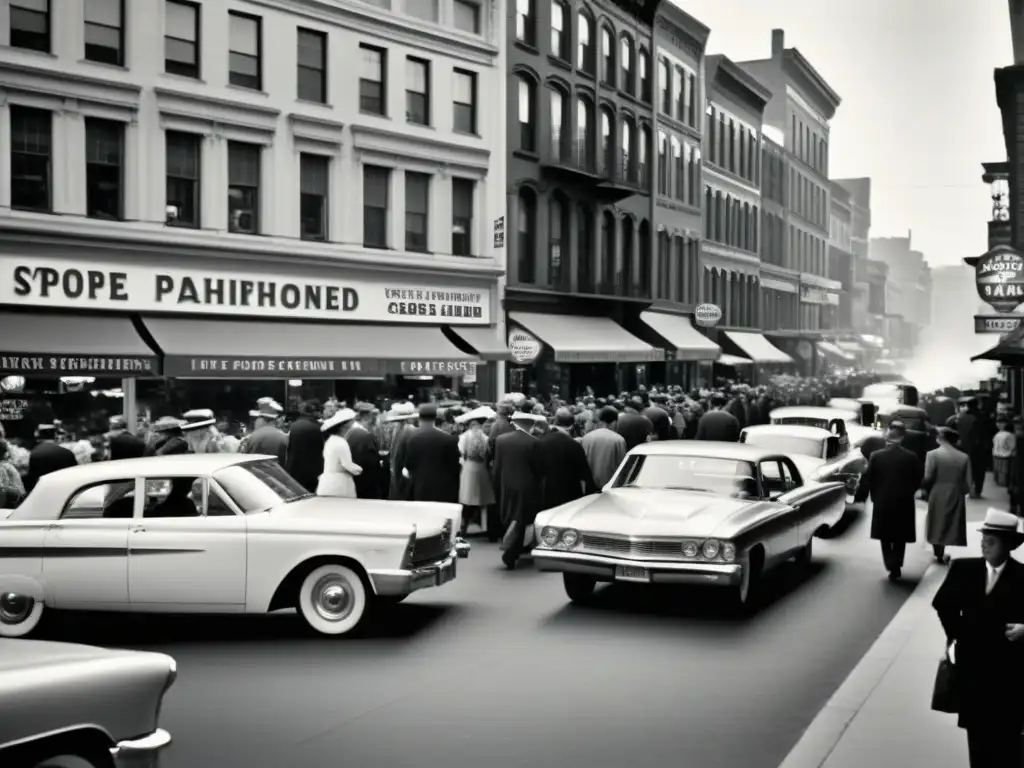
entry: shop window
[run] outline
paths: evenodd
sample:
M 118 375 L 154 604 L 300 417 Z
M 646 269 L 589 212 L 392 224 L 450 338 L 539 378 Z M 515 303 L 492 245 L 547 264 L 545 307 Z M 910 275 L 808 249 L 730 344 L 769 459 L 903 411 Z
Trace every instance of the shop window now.
M 360 110 L 365 113 L 383 116 L 386 115 L 386 96 L 385 79 L 387 67 L 387 55 L 385 50 L 367 45 L 360 45 L 360 57 L 361 65 L 359 86 L 360 90 Z
M 299 28 L 298 33 L 297 54 L 298 58 L 297 75 L 297 93 L 299 99 L 316 103 L 327 103 L 327 35 L 322 32 Z
M 458 178 L 452 178 L 452 208 L 453 212 L 452 233 L 452 254 L 456 256 L 472 256 L 473 216 L 475 183 L 472 179 Z
M 328 239 L 328 200 L 330 160 L 325 156 L 307 153 L 301 153 L 300 158 L 300 202 L 301 238 L 307 240 L 324 241 Z
M 85 0 L 84 15 L 85 56 L 87 60 L 119 66 L 124 66 L 124 0 Z
M 229 12 L 229 84 L 236 86 L 259 91 L 262 87 L 261 46 L 261 18 L 233 12 Z
M 13 105 L 10 108 L 11 134 L 11 208 L 41 211 L 50 211 L 52 203 L 51 186 L 52 151 L 52 112 Z
M 406 63 L 406 119 L 409 123 L 421 125 L 430 125 L 430 65 L 428 61 L 407 56 Z
M 229 179 L 228 200 L 229 232 L 255 234 L 259 233 L 259 215 L 261 163 L 261 146 L 234 142 L 229 142 L 229 164 L 228 175 Z
M 428 174 L 406 171 L 405 176 L 405 248 L 410 251 L 425 252 L 428 248 L 428 229 L 430 178 Z
M 170 74 L 193 78 L 200 78 L 200 8 L 198 4 L 181 0 L 165 0 L 165 36 L 164 40 L 165 58 L 165 71 Z
M 478 4 L 469 0 L 454 0 L 454 25 L 456 29 L 473 34 L 480 34 L 480 8 Z
M 364 228 L 363 243 L 365 247 L 374 248 L 388 248 L 387 230 L 390 170 L 386 168 L 366 165 L 364 169 L 363 180 L 363 222 Z
M 477 131 L 477 121 L 476 106 L 477 86 L 476 75 L 471 72 L 455 69 L 454 73 L 453 126 L 454 131 L 474 135 Z
M 565 28 L 566 20 L 569 15 L 569 11 L 563 0 L 551 0 L 551 53 L 561 59 L 569 61 L 569 45 L 570 37 Z
M 577 47 L 577 67 L 586 73 L 593 74 L 594 70 L 593 20 L 587 13 L 581 10 L 577 17 L 578 36 Z
M 200 181 L 201 137 L 197 135 L 174 132 L 167 132 L 166 140 L 166 220 L 169 225 L 198 228 L 201 224 L 200 213 Z
M 86 169 L 87 217 L 118 221 L 123 217 L 123 179 L 124 175 L 123 160 L 124 124 L 106 120 L 87 118 L 85 122 L 86 134 Z
M 44 52 L 50 52 L 50 35 L 51 25 L 49 0 L 11 0 L 9 12 L 10 16 L 10 46 Z
M 530 46 L 534 46 L 536 41 L 536 20 L 534 10 L 534 0 L 516 0 L 516 40 Z

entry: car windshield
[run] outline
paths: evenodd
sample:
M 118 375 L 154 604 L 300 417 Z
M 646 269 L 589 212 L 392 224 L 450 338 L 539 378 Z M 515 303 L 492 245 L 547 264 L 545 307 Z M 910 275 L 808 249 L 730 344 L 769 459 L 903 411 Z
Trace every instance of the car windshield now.
M 818 458 L 823 458 L 825 454 L 824 441 L 816 438 L 800 437 L 792 435 L 774 433 L 770 430 L 761 430 L 753 432 L 746 433 L 743 442 L 784 454 L 793 454 Z
M 828 430 L 830 421 L 826 418 L 816 417 L 809 417 L 784 416 L 771 419 L 773 424 L 801 426 L 809 426 Z
M 656 454 L 630 456 L 612 484 L 614 488 L 676 489 L 706 492 L 721 495 L 754 497 L 757 492 L 755 468 L 750 462 L 725 458 Z
M 228 466 L 213 474 L 213 478 L 224 490 L 245 514 L 266 511 L 280 504 L 306 497 L 311 495 L 274 460 L 262 460 Z

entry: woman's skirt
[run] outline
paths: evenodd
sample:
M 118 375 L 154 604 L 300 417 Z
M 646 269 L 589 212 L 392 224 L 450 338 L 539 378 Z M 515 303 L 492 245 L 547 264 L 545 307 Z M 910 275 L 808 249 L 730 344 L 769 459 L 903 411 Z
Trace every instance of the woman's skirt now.
M 1011 461 L 1010 457 L 993 457 L 993 468 L 994 480 L 997 486 L 1004 487 L 1008 485 Z
M 459 502 L 464 506 L 479 507 L 485 507 L 495 503 L 495 496 L 485 461 L 465 460 L 460 475 L 460 481 Z
M 350 498 L 357 498 L 356 488 L 353 476 L 344 471 L 340 473 L 325 473 L 320 475 L 316 493 L 318 496 Z

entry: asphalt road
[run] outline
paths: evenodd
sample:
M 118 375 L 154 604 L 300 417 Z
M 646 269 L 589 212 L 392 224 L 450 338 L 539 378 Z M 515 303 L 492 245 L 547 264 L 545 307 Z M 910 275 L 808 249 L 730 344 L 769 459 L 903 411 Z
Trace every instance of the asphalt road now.
M 502 570 L 496 546 L 478 542 L 455 583 L 415 595 L 353 639 L 324 639 L 306 634 L 294 614 L 265 617 L 130 617 L 103 615 L 55 615 L 45 628 L 44 638 L 163 651 L 179 660 L 179 679 L 165 701 L 162 724 L 174 735 L 165 768 L 289 768 L 301 766 L 365 766 L 369 768 L 530 768 L 702 766 L 728 768 L 776 768 L 817 713 L 898 610 L 929 562 L 922 544 L 910 548 L 903 584 L 886 581 L 877 544 L 868 538 L 866 519 L 857 519 L 840 538 L 817 541 L 815 563 L 807 573 L 789 566 L 768 584 L 764 607 L 748 619 L 729 614 L 713 589 L 653 593 L 627 588 L 605 589 L 591 608 L 568 605 L 559 576 L 537 573 L 528 563 L 513 573 Z

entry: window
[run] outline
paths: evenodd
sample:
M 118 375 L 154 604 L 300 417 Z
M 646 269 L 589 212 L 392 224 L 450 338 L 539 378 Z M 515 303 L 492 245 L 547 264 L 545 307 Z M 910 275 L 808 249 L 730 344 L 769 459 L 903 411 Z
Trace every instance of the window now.
M 363 220 L 364 229 L 363 242 L 365 247 L 374 248 L 387 248 L 387 228 L 389 193 L 390 169 L 367 165 L 364 168 L 363 181 L 363 205 L 364 209 Z
M 85 40 L 85 56 L 87 60 L 119 66 L 124 66 L 123 24 L 124 18 L 124 0 L 85 0 L 84 10 L 85 26 L 84 30 Z
M 567 217 L 567 208 L 562 199 L 557 195 L 552 197 L 549 203 L 549 238 L 548 261 L 548 285 L 559 286 L 562 276 L 562 260 L 564 249 L 563 237 L 565 232 L 565 221 Z
M 642 101 L 650 103 L 651 98 L 649 67 L 650 63 L 650 56 L 646 50 L 641 49 L 638 59 L 638 72 L 640 84 L 640 90 L 639 94 Z
M 674 136 L 672 139 L 672 172 L 674 176 L 674 185 L 673 196 L 680 201 L 687 201 L 686 192 L 686 172 L 683 146 Z M 690 149 L 687 144 L 685 156 L 688 158 Z
M 520 74 L 518 78 L 518 111 L 520 131 L 520 149 L 531 152 L 536 151 L 536 125 L 535 121 L 536 93 L 535 83 Z
M 300 203 L 301 237 L 306 240 L 324 241 L 328 239 L 328 218 L 329 158 L 321 155 L 302 153 L 300 157 Z
M 519 208 L 517 222 L 517 251 L 518 283 L 534 283 L 536 275 L 534 258 L 536 226 L 536 196 L 532 189 L 520 188 L 518 199 Z
M 458 178 L 452 178 L 452 208 L 453 212 L 452 233 L 452 254 L 456 256 L 472 256 L 473 211 L 474 207 L 473 202 L 475 187 L 475 183 L 472 179 Z
M 160 518 L 189 518 L 203 516 L 203 479 L 196 477 L 174 477 L 172 478 L 146 478 L 144 482 L 144 493 L 145 503 L 142 516 L 147 519 Z
M 124 479 L 89 485 L 79 489 L 70 499 L 60 515 L 61 520 L 90 519 L 117 519 L 126 520 L 132 518 L 134 513 L 134 499 L 135 479 Z
M 228 173 L 228 227 L 230 232 L 252 234 L 259 233 L 259 193 L 261 169 L 261 146 L 234 142 L 229 142 L 228 147 L 229 168 Z
M 623 35 L 620 42 L 620 52 L 622 73 L 621 78 L 620 87 L 624 90 L 630 93 L 634 93 L 634 87 L 632 66 L 633 62 L 633 48 L 631 39 Z
M 688 179 L 687 201 L 692 205 L 698 206 L 697 194 L 698 182 L 700 176 L 699 167 L 701 155 L 699 148 L 694 148 L 690 151 L 691 148 L 687 145 L 688 155 L 687 161 Z
M 385 116 L 386 112 L 385 90 L 386 54 L 384 50 L 366 45 L 360 45 L 361 66 L 360 77 L 360 110 L 365 113 Z
M 668 194 L 669 178 L 668 155 L 668 139 L 665 133 L 659 131 L 658 138 L 659 142 L 658 157 L 658 193 L 662 195 Z M 673 150 L 678 146 L 677 140 L 673 137 Z
M 593 74 L 594 64 L 594 53 L 592 35 L 592 21 L 589 16 L 582 12 L 578 13 L 578 36 L 577 59 L 577 67 L 586 72 Z
M 298 81 L 297 91 L 299 99 L 322 104 L 327 102 L 327 83 L 326 79 L 327 61 L 327 35 L 322 32 L 299 28 L 297 45 L 298 63 L 297 77 Z
M 684 100 L 685 117 L 681 118 L 692 127 L 696 127 L 697 123 L 697 116 L 696 111 L 697 97 L 695 92 L 696 86 L 696 79 L 694 74 L 686 72 L 686 82 Z
M 576 158 L 580 168 L 589 171 L 593 169 L 593 116 L 590 102 L 582 97 L 577 97 L 577 129 L 578 143 L 576 149 Z
M 425 252 L 428 248 L 428 229 L 430 184 L 431 180 L 428 174 L 406 171 L 405 176 L 405 247 L 407 251 Z
M 404 11 L 407 15 L 427 21 L 436 23 L 438 19 L 438 0 L 405 0 L 404 5 Z
M 533 11 L 533 0 L 516 0 L 516 39 L 521 42 L 531 46 L 535 45 L 535 17 Z
M 659 85 L 660 91 L 659 106 L 662 112 L 666 114 L 672 114 L 671 108 L 670 85 L 671 78 L 669 65 L 666 59 L 662 58 L 659 61 Z
M 50 53 L 50 15 L 49 0 L 10 0 L 10 46 L 15 47 Z
M 122 123 L 86 117 L 86 163 L 87 217 L 116 220 L 123 218 L 123 149 L 124 127 Z
M 551 53 L 564 60 L 569 60 L 569 36 L 565 30 L 565 24 L 568 11 L 562 0 L 552 0 L 551 7 Z
M 610 85 L 614 85 L 615 71 L 613 35 L 611 29 L 605 26 L 601 31 L 601 50 L 602 60 L 601 81 L 606 84 Z
M 614 149 L 612 128 L 613 120 L 610 112 L 602 107 L 601 112 L 601 152 L 602 174 L 608 176 L 614 176 Z
M 454 110 L 453 129 L 458 132 L 470 134 L 476 134 L 476 74 L 456 69 L 454 73 Z
M 622 173 L 628 175 L 631 170 L 630 162 L 631 158 L 632 138 L 632 126 L 628 121 L 623 121 L 621 128 L 621 142 L 620 146 L 621 154 L 621 162 L 620 166 Z
M 681 68 L 676 67 L 673 74 L 672 83 L 672 101 L 667 110 L 667 113 L 679 120 L 684 120 L 684 107 L 683 94 L 685 73 Z
M 229 38 L 230 42 L 229 57 L 229 84 L 258 91 L 262 89 L 261 68 L 261 20 L 257 17 L 229 12 Z
M 200 182 L 201 138 L 196 135 L 169 131 L 166 135 L 166 220 L 169 225 L 188 227 L 199 227 L 201 223 L 200 218 Z
M 476 3 L 469 0 L 454 0 L 454 25 L 456 29 L 474 34 L 480 34 L 480 25 L 479 20 L 480 16 L 479 7 Z
M 420 125 L 430 125 L 430 65 L 428 61 L 407 57 L 406 64 L 406 116 L 407 122 Z
M 11 131 L 11 208 L 43 211 L 51 211 L 52 114 L 47 111 L 12 105 L 10 109 Z
M 193 78 L 200 78 L 200 10 L 197 4 L 180 0 L 165 0 L 165 69 L 167 73 Z

